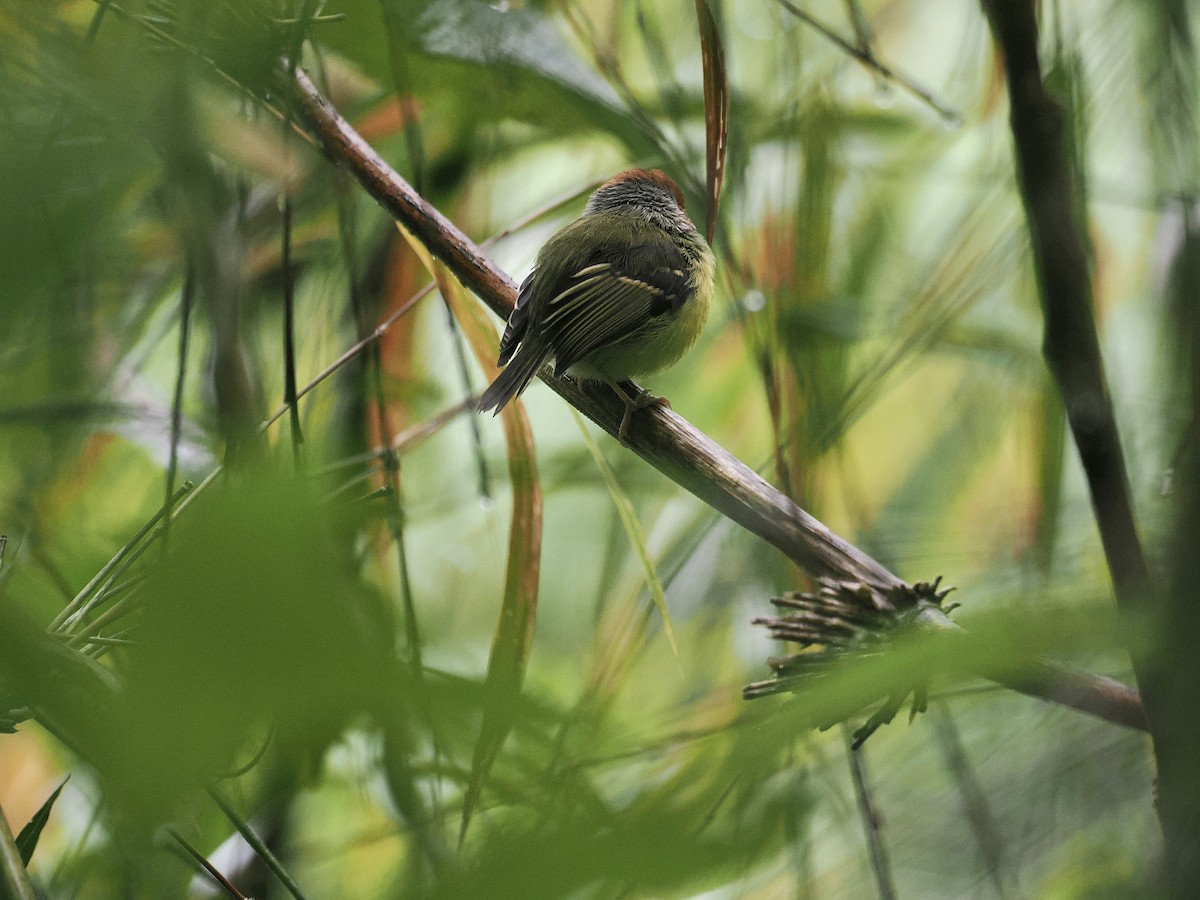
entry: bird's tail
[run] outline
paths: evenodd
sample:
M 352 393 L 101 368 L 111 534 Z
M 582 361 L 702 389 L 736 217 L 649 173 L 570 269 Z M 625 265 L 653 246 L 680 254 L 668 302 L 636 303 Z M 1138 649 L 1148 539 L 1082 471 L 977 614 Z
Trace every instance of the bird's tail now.
M 494 409 L 497 413 L 511 400 L 523 391 L 549 356 L 546 352 L 535 346 L 523 344 L 513 358 L 484 393 L 478 404 L 478 411 L 483 412 Z

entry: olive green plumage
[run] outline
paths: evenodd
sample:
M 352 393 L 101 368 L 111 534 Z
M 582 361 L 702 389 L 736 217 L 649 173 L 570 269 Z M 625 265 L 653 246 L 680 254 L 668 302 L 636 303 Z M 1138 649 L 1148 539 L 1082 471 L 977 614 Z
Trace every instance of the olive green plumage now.
M 506 367 L 480 399 L 479 410 L 498 410 L 523 391 L 543 363 L 553 358 L 557 374 L 610 383 L 628 406 L 619 434 L 623 442 L 632 411 L 662 400 L 646 395 L 631 400 L 617 385 L 618 381 L 659 371 L 677 362 L 701 335 L 712 299 L 714 261 L 711 251 L 684 211 L 682 196 L 670 178 L 657 171 L 631 170 L 615 177 L 593 193 L 582 216 L 552 236 L 539 252 L 533 271 L 523 284 L 500 344 L 499 364 Z

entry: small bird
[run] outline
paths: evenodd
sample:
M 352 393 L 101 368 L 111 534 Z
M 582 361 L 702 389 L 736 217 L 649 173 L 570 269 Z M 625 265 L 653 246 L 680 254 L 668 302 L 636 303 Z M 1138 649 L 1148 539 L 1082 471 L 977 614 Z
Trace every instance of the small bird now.
M 713 292 L 715 261 L 711 250 L 685 212 L 682 192 L 668 176 L 657 170 L 632 169 L 614 176 L 592 194 L 581 217 L 554 234 L 539 251 L 532 273 L 523 282 L 500 343 L 498 365 L 506 367 L 479 400 L 479 411 L 498 410 L 523 391 L 543 364 L 553 358 L 555 374 L 608 383 L 627 406 L 617 437 L 624 444 L 633 411 L 669 402 L 644 390 L 632 399 L 617 382 L 659 371 L 677 362 L 699 337 L 705 324 Z

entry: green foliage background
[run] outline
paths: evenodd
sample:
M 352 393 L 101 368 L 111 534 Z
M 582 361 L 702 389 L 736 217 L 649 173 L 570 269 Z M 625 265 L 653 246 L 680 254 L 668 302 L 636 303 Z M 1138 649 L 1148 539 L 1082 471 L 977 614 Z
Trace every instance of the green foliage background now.
M 507 451 L 498 422 L 457 407 L 486 382 L 436 291 L 298 403 L 299 442 L 286 417 L 257 433 L 285 396 L 284 295 L 294 289 L 296 376 L 303 387 L 429 280 L 387 216 L 284 120 L 272 66 L 292 53 L 401 175 L 471 236 L 519 280 L 544 237 L 576 215 L 592 186 L 628 165 L 661 166 L 683 184 L 698 223 L 703 211 L 704 109 L 694 4 L 678 0 L 619 3 L 450 0 L 130 4 L 0 2 L 0 532 L 7 535 L 0 594 L 10 628 L 0 669 L 0 716 L 21 724 L 0 738 L 0 803 L 16 831 L 69 772 L 29 871 L 53 898 L 212 896 L 167 826 L 253 896 L 286 896 L 277 879 L 239 849 L 234 820 L 250 822 L 306 897 L 861 897 L 889 879 L 900 897 L 1127 896 L 1150 873 L 1159 844 L 1147 738 L 980 682 L 937 681 L 929 714 L 879 731 L 859 754 L 888 861 L 872 865 L 842 730 L 810 728 L 848 715 L 842 691 L 901 679 L 943 651 L 921 646 L 886 669 L 852 670 L 796 696 L 744 703 L 740 692 L 781 649 L 750 623 L 804 575 L 598 432 L 593 432 L 641 524 L 678 641 L 674 653 L 612 495 L 563 402 L 537 384 L 526 395 L 545 513 L 536 629 L 520 699 L 484 686 L 510 551 Z M 1129 681 L 1129 664 L 1085 487 L 1039 347 L 1041 320 L 1013 172 L 1002 77 L 982 13 L 972 5 L 893 0 L 800 4 L 853 43 L 858 10 L 876 56 L 932 93 L 942 110 L 859 62 L 774 0 L 717 4 L 732 94 L 715 312 L 699 348 L 651 384 L 674 408 L 847 538 L 912 582 L 944 576 L 963 605 L 955 618 L 985 636 L 980 651 L 1022 660 L 1037 652 Z M 1189 418 L 1167 305 L 1195 181 L 1195 61 L 1187 4 L 1054 0 L 1041 4 L 1046 78 L 1067 108 L 1091 247 L 1102 342 L 1146 546 L 1159 572 L 1169 564 L 1173 470 Z M 78 618 L 55 619 L 186 478 L 202 484 Z M 461 843 L 459 830 L 485 707 L 513 717 Z M 393 479 L 373 448 L 400 435 Z M 207 482 L 230 447 L 236 460 Z

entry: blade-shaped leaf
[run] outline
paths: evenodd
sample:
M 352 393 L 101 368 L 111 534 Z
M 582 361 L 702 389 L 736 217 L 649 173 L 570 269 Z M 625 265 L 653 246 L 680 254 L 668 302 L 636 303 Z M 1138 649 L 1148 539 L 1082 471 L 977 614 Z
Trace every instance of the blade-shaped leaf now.
M 67 782 L 69 775 L 51 794 L 17 836 L 15 843 L 24 864 L 28 866 L 31 860 L 38 841 L 44 827 L 48 821 L 53 805 Z
M 508 448 L 508 460 L 513 502 L 504 593 L 499 621 L 493 639 L 487 674 L 488 700 L 463 805 L 460 841 L 465 834 L 488 772 L 511 728 L 531 648 L 535 624 L 540 568 L 542 528 L 542 500 L 530 425 L 520 400 L 508 404 L 500 413 Z M 463 287 L 441 263 L 436 262 L 421 243 L 398 225 L 402 234 L 430 272 L 489 379 L 499 372 L 493 362 L 497 351 L 496 331 L 479 304 L 471 301 Z
M 696 0 L 702 56 L 706 136 L 706 187 L 707 191 L 706 236 L 711 246 L 716 227 L 726 154 L 729 105 L 729 94 L 723 47 L 718 28 L 707 0 Z
M 595 441 L 587 431 L 579 414 L 571 410 L 581 433 L 585 444 L 592 456 L 609 492 L 630 542 L 638 556 L 646 576 L 646 581 L 654 603 L 662 618 L 666 636 L 674 654 L 678 658 L 678 647 L 666 604 L 662 584 L 647 544 L 645 534 L 628 494 L 621 487 L 611 467 Z

